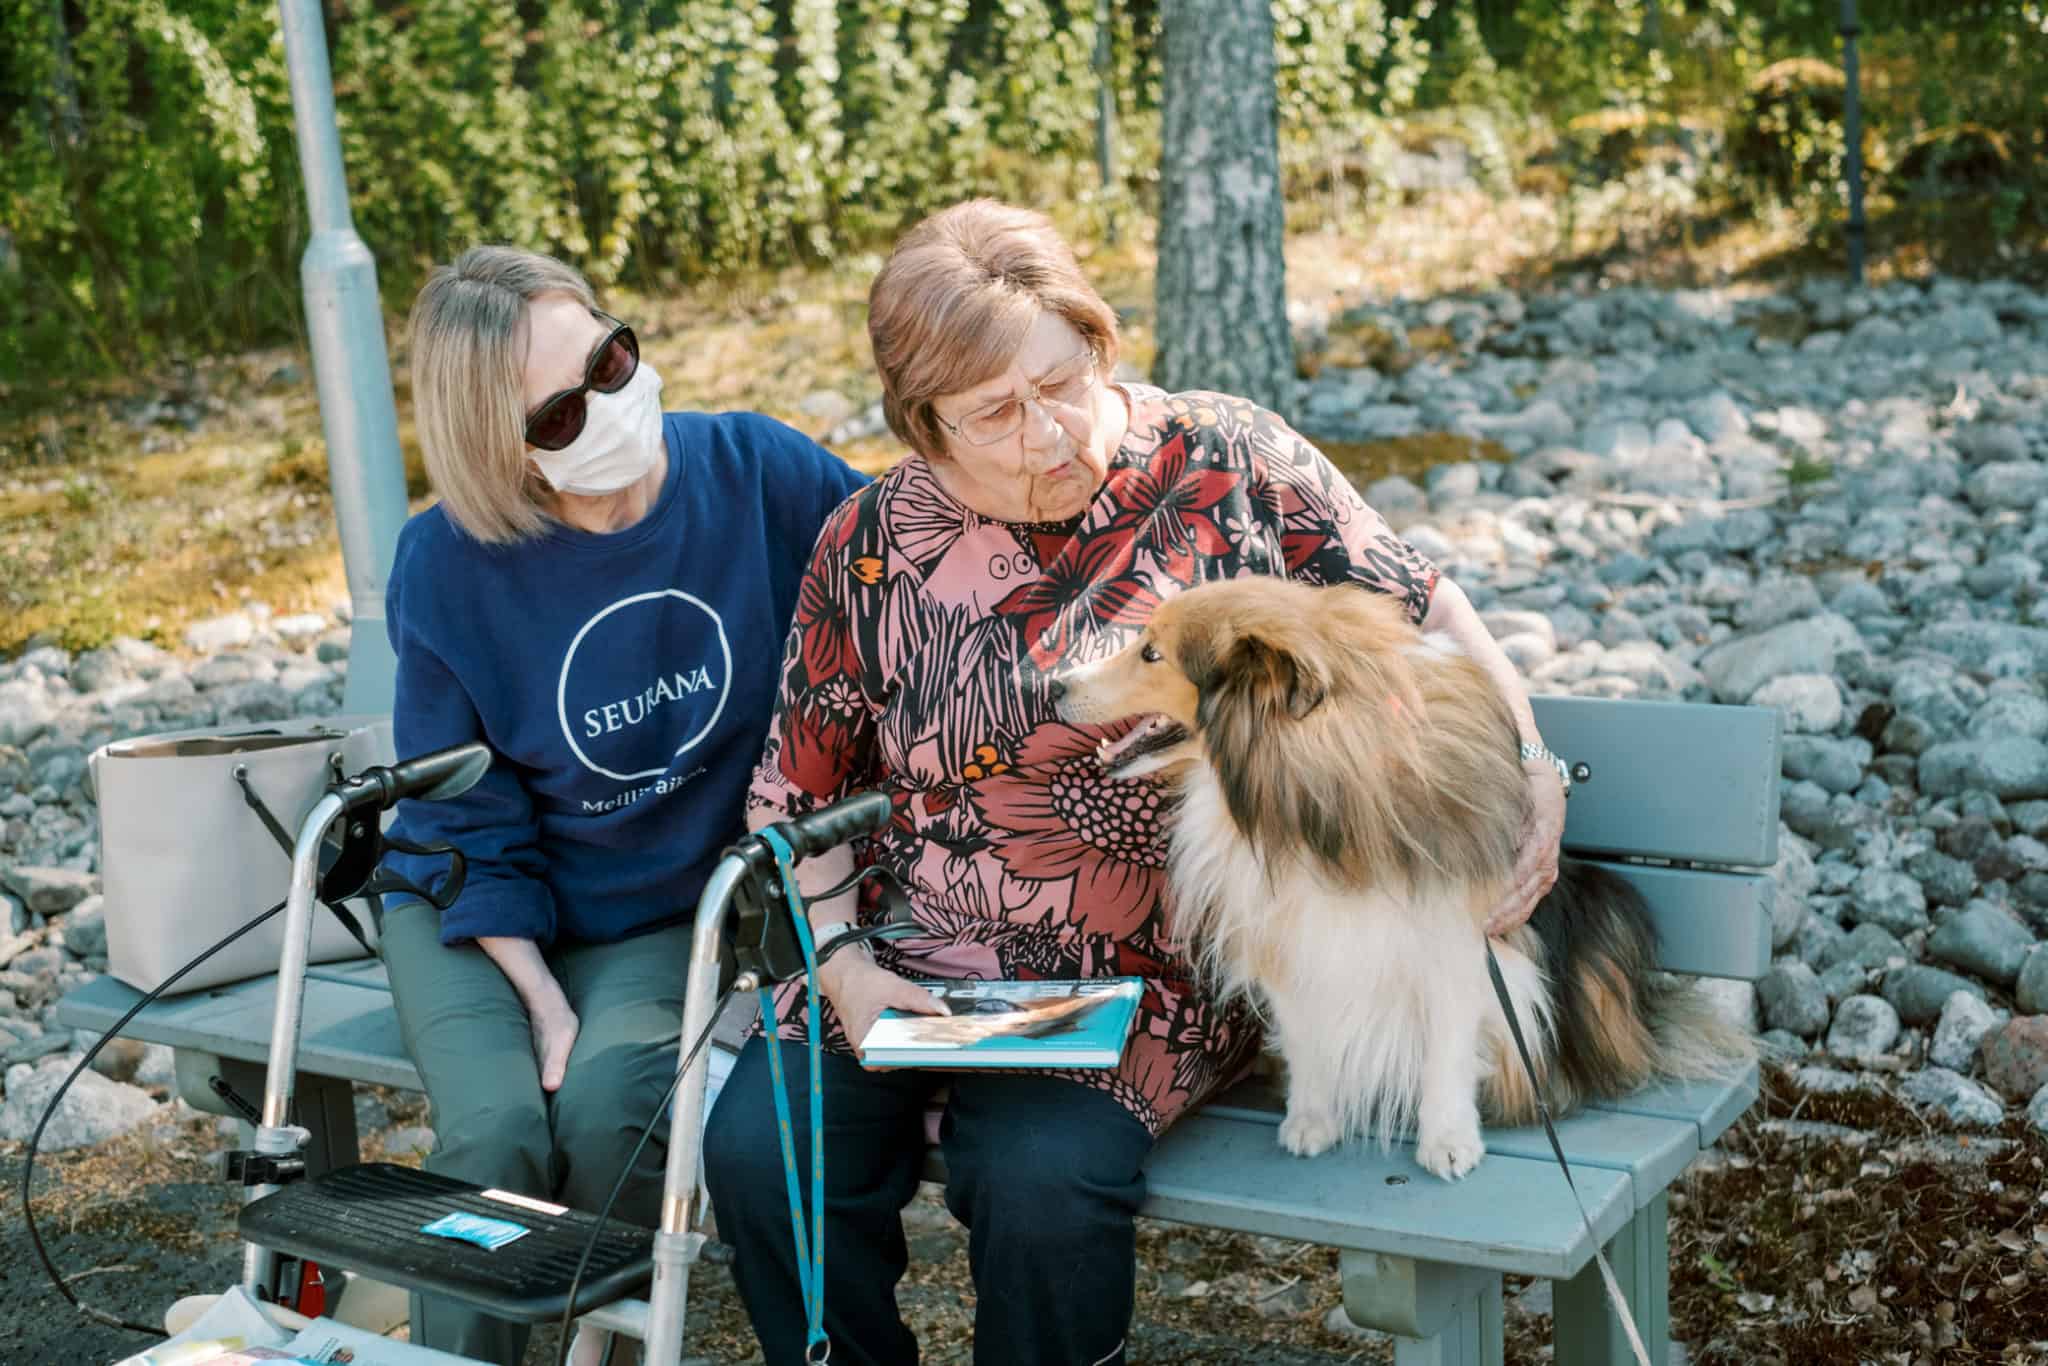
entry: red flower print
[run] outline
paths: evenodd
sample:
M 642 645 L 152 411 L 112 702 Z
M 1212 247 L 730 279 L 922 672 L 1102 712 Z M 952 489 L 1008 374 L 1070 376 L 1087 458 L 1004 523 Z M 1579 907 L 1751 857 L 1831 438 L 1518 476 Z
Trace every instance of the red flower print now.
M 1195 582 L 1197 558 L 1225 555 L 1231 550 L 1231 540 L 1215 519 L 1215 510 L 1240 489 L 1241 475 L 1230 470 L 1191 466 L 1188 433 L 1180 430 L 1163 444 L 1147 467 L 1128 471 L 1116 486 L 1116 497 L 1123 510 L 1113 525 L 1135 529 L 1140 545 L 1155 556 L 1163 569 L 1179 583 Z
M 1138 625 L 1148 620 L 1161 601 L 1140 575 L 1131 573 L 1136 549 L 1131 531 L 1112 527 L 1074 544 L 1079 548 L 1055 559 L 1038 579 L 1010 593 L 994 606 L 997 614 L 1024 617 L 1023 627 L 1032 660 L 1042 669 L 1051 669 L 1070 652 L 1077 627 L 1104 624 Z
M 1011 874 L 1024 880 L 1074 879 L 1070 920 L 1082 934 L 1124 938 L 1153 914 L 1164 888 L 1161 792 L 1154 785 L 1105 779 L 1095 761 L 1096 734 L 1057 722 L 1040 726 L 1023 741 L 1010 772 L 986 779 L 969 790 L 969 798 L 987 825 L 989 845 Z

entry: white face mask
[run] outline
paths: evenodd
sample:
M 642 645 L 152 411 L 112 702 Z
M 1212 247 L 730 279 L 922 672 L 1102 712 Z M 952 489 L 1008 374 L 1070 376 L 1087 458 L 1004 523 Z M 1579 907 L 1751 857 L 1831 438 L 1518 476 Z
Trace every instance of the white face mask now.
M 654 469 L 664 450 L 660 376 L 653 366 L 642 359 L 632 379 L 617 394 L 585 393 L 586 415 L 584 429 L 570 445 L 560 451 L 533 451 L 530 457 L 551 486 L 560 492 L 594 496 L 614 493 L 638 483 Z

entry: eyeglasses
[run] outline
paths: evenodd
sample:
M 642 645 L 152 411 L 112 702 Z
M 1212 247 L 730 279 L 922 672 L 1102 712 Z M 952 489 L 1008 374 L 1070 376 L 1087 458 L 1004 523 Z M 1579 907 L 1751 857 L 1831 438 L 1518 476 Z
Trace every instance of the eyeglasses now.
M 1043 408 L 1077 406 L 1093 387 L 1096 379 L 1096 357 L 1091 347 L 1056 366 L 1031 385 L 1025 395 L 1006 398 L 971 412 L 955 423 L 933 411 L 934 418 L 953 435 L 972 445 L 985 446 L 1007 439 L 1022 427 L 1026 403 L 1034 403 Z
M 573 443 L 583 432 L 587 416 L 586 394 L 591 391 L 607 394 L 619 392 L 636 374 L 640 357 L 636 335 L 628 325 L 594 308 L 591 315 L 615 325 L 592 352 L 581 384 L 546 397 L 525 422 L 525 442 L 539 450 L 558 451 Z

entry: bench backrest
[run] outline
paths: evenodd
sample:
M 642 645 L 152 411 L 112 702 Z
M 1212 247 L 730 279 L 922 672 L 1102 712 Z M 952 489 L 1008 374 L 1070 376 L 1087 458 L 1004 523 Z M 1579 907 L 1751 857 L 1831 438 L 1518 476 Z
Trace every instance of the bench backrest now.
M 1764 872 L 1777 861 L 1781 717 L 1773 708 L 1536 695 L 1531 702 L 1545 743 L 1575 768 L 1575 784 L 1567 812 L 1564 846 L 1571 855 L 1605 863 L 1643 892 L 1660 939 L 1660 967 L 1690 974 L 1756 980 L 1769 968 L 1773 879 Z

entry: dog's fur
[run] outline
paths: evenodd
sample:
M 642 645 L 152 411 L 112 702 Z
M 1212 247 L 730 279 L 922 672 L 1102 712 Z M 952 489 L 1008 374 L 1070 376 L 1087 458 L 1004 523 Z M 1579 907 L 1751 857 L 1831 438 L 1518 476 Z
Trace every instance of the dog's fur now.
M 1270 577 L 1207 584 L 1163 604 L 1140 639 L 1113 657 L 1057 679 L 1061 716 L 1079 724 L 1146 718 L 1100 756 L 1117 776 L 1159 775 L 1181 791 L 1168 851 L 1179 938 L 1221 996 L 1247 998 L 1262 1012 L 1289 1074 L 1281 1144 L 1309 1156 L 1347 1137 L 1376 1131 L 1383 1142 L 1414 1125 L 1421 1165 L 1447 1180 L 1464 1176 L 1481 1158 L 1480 1114 L 1510 1125 L 1535 1121 L 1537 1099 L 1491 987 L 1483 952 L 1485 918 L 1506 893 L 1530 802 L 1513 716 L 1489 675 L 1447 638 L 1420 635 L 1393 598 L 1348 587 L 1317 589 Z M 1718 1076 L 1754 1055 L 1747 1033 L 1725 1023 L 1690 985 L 1654 972 L 1654 933 L 1635 891 L 1603 868 L 1568 860 L 1529 924 L 1494 943 L 1537 1068 L 1536 1086 L 1555 1115 L 1587 1099 L 1629 1091 L 1653 1076 Z

